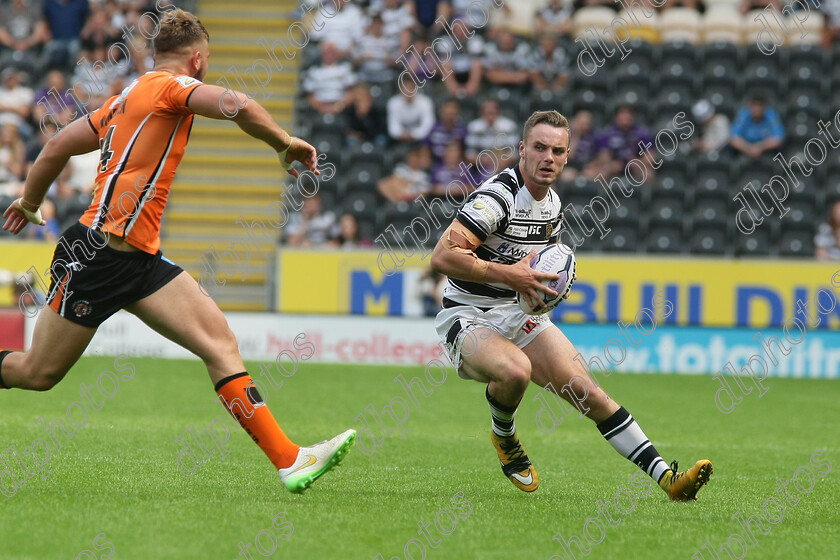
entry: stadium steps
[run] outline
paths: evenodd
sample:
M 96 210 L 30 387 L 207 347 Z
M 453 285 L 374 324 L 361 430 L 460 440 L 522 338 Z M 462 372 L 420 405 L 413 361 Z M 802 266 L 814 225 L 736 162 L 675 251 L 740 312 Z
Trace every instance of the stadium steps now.
M 232 122 L 196 117 L 188 147 L 170 192 L 163 232 L 163 252 L 197 279 L 202 272 L 201 258 L 214 248 L 221 254 L 235 243 L 247 244 L 250 254 L 249 258 L 222 287 L 218 287 L 212 296 L 223 310 L 262 311 L 271 309 L 274 279 L 274 252 L 279 231 L 271 227 L 266 218 L 269 204 L 280 199 L 288 179 L 270 148 L 245 134 Z M 298 59 L 281 59 L 282 68 L 270 63 L 271 76 L 263 91 L 245 74 L 259 60 L 272 63 L 266 50 L 258 41 L 287 43 L 287 30 L 296 18 L 297 2 L 293 0 L 251 0 L 239 10 L 227 0 L 203 0 L 198 5 L 197 14 L 211 36 L 211 54 L 205 83 L 246 90 L 268 110 L 281 127 L 291 130 L 298 79 Z M 271 239 L 261 237 L 259 249 L 242 225 L 235 223 L 240 216 L 265 223 Z M 256 64 L 257 75 L 264 80 L 267 75 L 264 68 Z M 230 267 L 233 259 L 228 255 L 224 260 Z M 245 87 L 237 81 L 237 74 L 245 83 Z

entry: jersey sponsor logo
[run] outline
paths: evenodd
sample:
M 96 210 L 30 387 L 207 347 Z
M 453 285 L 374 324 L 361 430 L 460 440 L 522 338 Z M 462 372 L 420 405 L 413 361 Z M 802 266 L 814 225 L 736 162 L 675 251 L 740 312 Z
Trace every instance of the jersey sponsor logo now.
M 517 209 L 515 213 L 516 218 L 517 217 L 530 217 L 531 215 L 531 209 Z
M 474 201 L 471 206 L 472 210 L 488 224 L 493 225 L 501 221 L 504 217 L 504 212 L 500 205 L 494 200 L 486 197 L 481 200 Z
M 525 250 L 515 247 L 508 243 L 501 243 L 496 249 L 496 251 L 502 254 L 509 255 L 515 258 L 522 259 L 530 253 L 528 250 Z
M 187 76 L 179 76 L 173 79 L 177 82 L 183 87 L 186 88 L 194 84 L 201 83 L 200 81 L 194 78 Z

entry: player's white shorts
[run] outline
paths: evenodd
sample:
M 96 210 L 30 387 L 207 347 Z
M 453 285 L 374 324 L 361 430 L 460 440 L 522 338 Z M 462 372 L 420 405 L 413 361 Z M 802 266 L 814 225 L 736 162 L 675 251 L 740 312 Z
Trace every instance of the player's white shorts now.
M 435 318 L 435 328 L 444 345 L 451 360 L 461 378 L 470 379 L 461 370 L 463 349 L 465 355 L 481 349 L 481 335 L 474 332 L 477 328 L 488 328 L 522 348 L 526 346 L 536 338 L 539 333 L 553 325 L 548 314 L 533 316 L 525 314 L 516 302 L 495 307 L 486 311 L 467 305 L 459 305 L 441 310 Z

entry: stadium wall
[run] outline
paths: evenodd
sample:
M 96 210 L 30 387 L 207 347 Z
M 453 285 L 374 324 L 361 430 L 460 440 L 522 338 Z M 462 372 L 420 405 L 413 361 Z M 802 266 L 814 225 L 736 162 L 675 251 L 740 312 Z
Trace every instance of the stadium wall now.
M 753 370 L 759 358 L 767 363 L 772 377 L 840 378 L 840 334 L 836 331 L 783 329 L 713 328 L 660 325 L 641 334 L 634 331 L 627 338 L 616 325 L 582 324 L 563 324 L 562 328 L 588 362 L 596 366 L 595 358 L 606 368 L 625 373 L 715 374 L 730 364 L 737 370 L 752 359 Z M 440 347 L 430 318 L 425 318 L 227 313 L 228 322 L 239 340 L 241 351 L 246 360 L 272 361 L 277 359 L 293 361 L 300 357 L 302 347 L 312 352 L 310 361 L 341 364 L 423 365 L 439 357 Z M 172 358 L 193 358 L 191 354 L 153 332 L 133 315 L 122 311 L 103 324 L 86 351 L 86 355 L 115 355 L 150 356 Z M 28 348 L 35 322 L 34 318 L 26 320 L 26 343 Z
M 820 317 L 819 329 L 836 330 L 840 328 L 840 305 L 830 305 L 840 286 L 840 271 L 834 263 L 796 260 L 724 260 L 693 258 L 662 258 L 635 255 L 624 257 L 599 256 L 580 254 L 577 264 L 578 279 L 568 300 L 554 310 L 551 318 L 560 323 L 615 323 L 620 320 L 632 322 L 641 308 L 650 307 L 654 294 L 661 289 L 676 310 L 664 322 L 673 326 L 737 327 L 754 328 L 781 327 L 795 318 Z M 347 314 L 377 316 L 418 316 L 422 314 L 419 283 L 430 263 L 419 255 L 410 257 L 390 276 L 380 270 L 381 256 L 378 251 L 303 251 L 286 249 L 278 252 L 277 271 L 276 311 L 295 314 Z

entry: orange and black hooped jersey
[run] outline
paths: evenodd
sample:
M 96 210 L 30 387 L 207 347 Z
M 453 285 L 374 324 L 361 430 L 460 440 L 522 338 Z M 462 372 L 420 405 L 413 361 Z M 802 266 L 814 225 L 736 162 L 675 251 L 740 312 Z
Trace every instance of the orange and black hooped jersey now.
M 100 109 L 87 116 L 88 123 L 100 139 L 100 160 L 92 203 L 80 220 L 86 226 L 125 238 L 128 243 L 148 253 L 156 253 L 160 246 L 161 219 L 175 172 L 184 154 L 194 116 L 187 103 L 191 94 L 202 82 L 188 76 L 175 76 L 167 72 L 149 72 L 130 83 L 120 94 L 107 100 Z

